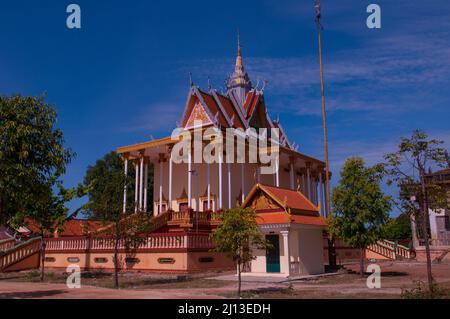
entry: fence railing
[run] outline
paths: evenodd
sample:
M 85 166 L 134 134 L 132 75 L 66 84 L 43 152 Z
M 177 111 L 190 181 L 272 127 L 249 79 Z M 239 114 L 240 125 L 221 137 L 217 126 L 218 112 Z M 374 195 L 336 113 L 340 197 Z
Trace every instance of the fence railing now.
M 125 240 L 119 240 L 118 245 L 118 249 L 122 250 L 127 248 L 142 249 L 210 249 L 214 247 L 213 243 L 207 234 L 154 234 L 141 239 L 136 245 L 132 246 L 127 245 Z M 97 238 L 81 237 L 79 238 L 52 238 L 46 239 L 46 251 L 68 251 L 109 250 L 114 250 L 115 246 L 115 241 L 111 238 Z
M 193 224 L 197 222 L 202 223 L 208 223 L 214 221 L 220 221 L 220 212 L 202 211 L 195 212 L 197 211 L 187 210 L 189 211 L 178 212 L 172 211 L 168 213 L 167 220 L 168 222 Z M 156 217 L 157 218 L 160 216 Z
M 372 250 L 374 252 L 393 260 L 400 258 L 404 258 L 407 259 L 411 258 L 410 250 L 406 247 L 402 245 L 400 245 L 394 242 L 386 240 L 381 240 L 376 243 L 368 246 L 368 249 Z
M 4 251 L 9 249 L 15 246 L 16 242 L 17 241 L 13 238 L 8 239 L 2 240 L 0 242 L 0 251 Z
M 34 238 L 13 247 L 0 253 L 0 271 L 20 261 L 25 258 L 34 254 L 40 251 L 41 243 L 41 239 L 39 236 L 38 238 Z

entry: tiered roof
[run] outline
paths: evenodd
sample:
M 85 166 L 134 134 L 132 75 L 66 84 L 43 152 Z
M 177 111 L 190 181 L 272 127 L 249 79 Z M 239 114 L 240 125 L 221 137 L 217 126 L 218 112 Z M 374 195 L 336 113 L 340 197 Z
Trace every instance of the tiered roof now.
M 227 93 L 220 93 L 211 87 L 208 92 L 201 90 L 198 86 L 191 84 L 185 109 L 181 120 L 180 127 L 187 129 L 194 128 L 194 121 L 200 121 L 202 126 L 214 126 L 222 129 L 231 128 L 240 128 L 245 130 L 251 127 L 256 128 L 278 128 L 280 133 L 279 139 L 282 146 L 293 149 L 279 121 L 273 121 L 268 114 L 264 99 L 264 91 L 253 86 L 244 68 L 239 45 L 238 46 L 238 56 L 236 60 L 235 70 L 229 78 L 227 84 Z

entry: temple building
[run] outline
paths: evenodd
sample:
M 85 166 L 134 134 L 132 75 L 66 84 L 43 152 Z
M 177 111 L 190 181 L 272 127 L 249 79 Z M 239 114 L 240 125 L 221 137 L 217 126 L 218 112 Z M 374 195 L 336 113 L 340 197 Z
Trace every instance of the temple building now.
M 226 92 L 219 92 L 210 86 L 206 91 L 193 84 L 189 86 L 187 100 L 177 129 L 178 139 L 172 136 L 117 148 L 117 152 L 123 157 L 125 175 L 134 165 L 135 179 L 133 204 L 129 202 L 130 185 L 124 187 L 123 204 L 123 213 L 146 212 L 152 215 L 153 225 L 142 244 L 131 252 L 126 250 L 123 243 L 118 244 L 123 270 L 186 272 L 235 269 L 232 261 L 226 254 L 213 252 L 214 244 L 209 236 L 220 223 L 220 213 L 234 207 L 252 207 L 257 213 L 257 224 L 268 241 L 272 244 L 270 250 L 262 251 L 251 247 L 256 258 L 244 268 L 248 275 L 264 275 L 293 276 L 324 273 L 324 261 L 327 257 L 323 234 L 326 227 L 327 212 L 325 202 L 325 166 L 322 161 L 299 152 L 288 137 L 281 124 L 270 117 L 265 101 L 264 89 L 253 85 L 245 69 L 239 41 L 234 72 L 228 77 Z M 83 221 L 73 221 L 64 226 L 64 231 L 44 239 L 47 243 L 45 263 L 47 268 L 65 268 L 71 264 L 77 264 L 83 269 L 113 269 L 113 240 L 97 236 L 102 229 L 99 224 L 93 224 L 95 236 L 87 228 Z M 174 152 L 183 134 L 199 132 L 208 138 L 201 140 L 202 148 L 213 137 L 207 134 L 211 129 L 215 132 L 225 132 L 233 129 L 241 135 L 240 146 L 244 146 L 244 161 L 238 161 L 238 141 L 230 154 L 225 146 L 214 150 L 215 161 L 205 161 L 197 156 L 194 143 L 190 144 L 187 152 L 188 160 L 179 162 L 174 159 Z M 246 160 L 254 150 L 251 137 L 252 130 L 267 129 L 270 133 L 265 136 L 267 155 L 273 156 L 273 146 L 277 149 L 273 172 L 267 174 L 268 163 L 261 160 L 261 146 L 256 161 Z M 38 250 L 39 244 L 32 240 L 23 244 L 28 255 L 21 254 L 21 260 L 28 260 L 28 264 L 36 262 L 34 255 Z M 20 268 L 20 260 L 12 258 L 3 259 L 0 271 L 8 271 Z M 149 194 L 148 165 L 153 165 L 153 194 Z M 11 256 L 17 252 L 4 242 Z M 231 140 L 225 139 L 226 146 L 231 145 Z
M 274 248 L 267 252 L 257 252 L 257 257 L 248 270 L 252 273 L 279 273 L 283 275 L 322 273 L 324 269 L 323 231 L 326 225 L 325 184 L 324 165 L 322 161 L 298 152 L 288 138 L 280 122 L 272 120 L 267 109 L 263 90 L 253 86 L 248 74 L 245 70 L 239 42 L 234 72 L 228 77 L 226 93 L 219 93 L 214 87 L 204 91 L 194 84 L 189 88 L 187 100 L 178 130 L 189 132 L 196 130 L 203 132 L 211 127 L 224 132 L 228 128 L 241 129 L 243 133 L 250 128 L 278 129 L 279 154 L 274 174 L 262 174 L 262 163 L 236 162 L 231 163 L 224 161 L 228 155 L 221 153 L 217 162 L 208 163 L 191 158 L 185 163 L 174 163 L 171 150 L 179 140 L 169 137 L 118 148 L 117 152 L 122 155 L 126 174 L 129 165 L 134 165 L 136 174 L 135 195 L 135 210 L 150 212 L 158 219 L 167 219 L 156 232 L 207 233 L 215 228 L 214 212 L 239 206 L 253 207 L 258 215 L 257 223 Z M 147 169 L 151 163 L 154 167 L 153 207 L 146 207 L 148 192 Z M 247 139 L 245 145 L 250 150 Z

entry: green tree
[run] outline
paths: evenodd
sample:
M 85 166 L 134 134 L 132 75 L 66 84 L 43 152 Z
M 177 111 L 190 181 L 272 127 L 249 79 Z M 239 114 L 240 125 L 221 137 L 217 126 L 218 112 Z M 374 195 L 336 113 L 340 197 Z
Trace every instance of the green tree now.
M 102 203 L 104 194 L 103 189 L 103 185 L 107 185 L 111 182 L 110 178 L 112 173 L 124 174 L 124 163 L 120 156 L 115 152 L 113 151 L 106 154 L 100 159 L 96 161 L 95 165 L 88 167 L 84 180 L 84 185 L 87 187 L 95 182 L 96 187 L 90 187 L 88 194 L 89 197 L 90 207 L 95 207 L 96 203 Z M 135 179 L 135 169 L 130 160 L 128 167 L 127 182 L 127 205 L 127 210 L 134 211 L 134 207 L 132 203 L 134 203 Z M 149 165 L 148 170 L 148 190 L 147 207 L 153 207 L 153 165 Z M 122 184 L 117 186 L 123 187 L 123 181 L 119 180 L 117 181 Z
M 380 239 L 383 233 L 383 227 L 389 219 L 389 213 L 391 209 L 391 196 L 385 196 L 381 190 L 380 185 L 383 175 L 383 169 L 382 165 L 378 165 L 366 168 L 362 158 L 355 157 L 348 159 L 345 163 L 341 172 L 341 178 L 338 185 L 334 188 L 332 196 L 333 202 L 333 218 L 330 218 L 329 226 L 329 230 L 334 236 L 342 238 L 346 243 L 352 247 L 359 248 L 361 253 L 360 264 L 360 275 L 363 276 L 364 272 L 364 266 L 365 250 L 368 245 L 375 243 Z
M 265 249 L 270 247 L 264 238 L 256 223 L 256 214 L 254 210 L 250 208 L 242 208 L 241 207 L 225 210 L 221 215 L 221 222 L 217 229 L 211 234 L 215 247 L 214 251 L 226 253 L 230 256 L 237 266 L 238 274 L 238 296 L 241 297 L 241 274 L 244 265 L 255 258 L 252 252 L 252 248 Z
M 444 187 L 437 183 L 432 179 L 427 179 L 427 171 L 434 167 L 444 167 L 448 165 L 448 153 L 446 149 L 442 147 L 443 141 L 434 139 L 429 139 L 427 134 L 420 130 L 415 130 L 410 138 L 401 138 L 396 152 L 385 155 L 385 168 L 390 177 L 389 184 L 395 182 L 400 190 L 400 198 L 403 206 L 408 206 L 410 211 L 418 213 L 418 218 L 421 222 L 421 231 L 425 244 L 427 263 L 427 277 L 429 290 L 432 291 L 434 286 L 432 273 L 428 231 L 429 223 L 428 209 L 448 208 L 447 193 Z
M 18 214 L 23 216 L 34 207 L 36 200 L 35 194 L 41 189 L 54 185 L 65 171 L 74 154 L 71 150 L 64 147 L 63 132 L 55 127 L 57 118 L 56 110 L 44 100 L 44 96 L 36 97 L 23 97 L 19 95 L 9 97 L 5 96 L 0 96 L 0 223 L 7 223 Z
M 407 213 L 403 212 L 395 218 L 391 218 L 386 225 L 385 230 L 385 236 L 383 236 L 387 239 L 394 240 L 407 239 L 411 239 L 412 235 L 410 217 Z
M 123 170 L 118 170 L 113 166 L 104 166 L 101 174 L 89 178 L 90 168 L 84 181 L 89 181 L 89 187 L 90 191 L 88 192 L 89 200 L 85 207 L 85 216 L 101 221 L 105 226 L 103 230 L 94 235 L 103 238 L 112 238 L 114 245 L 114 253 L 113 257 L 114 265 L 114 286 L 119 289 L 119 276 L 118 276 L 122 261 L 119 257 L 119 251 L 122 245 L 126 252 L 139 246 L 145 238 L 143 235 L 147 232 L 151 226 L 151 220 L 149 215 L 144 212 L 140 212 L 134 213 L 134 205 L 132 200 L 127 201 L 126 212 L 123 211 L 123 195 L 124 185 L 130 185 L 133 180 L 130 176 L 125 176 Z

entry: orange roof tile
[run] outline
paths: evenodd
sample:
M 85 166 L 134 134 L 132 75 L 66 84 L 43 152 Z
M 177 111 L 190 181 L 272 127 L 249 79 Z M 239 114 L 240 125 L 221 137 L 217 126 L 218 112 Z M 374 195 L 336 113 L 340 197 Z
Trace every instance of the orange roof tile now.
M 209 94 L 199 90 L 206 104 L 210 111 L 213 116 L 216 116 L 216 114 L 219 114 L 218 117 L 219 122 L 222 127 L 228 127 L 228 124 L 224 116 L 219 108 L 216 103 L 213 96 Z
M 230 99 L 220 94 L 217 94 L 219 98 L 221 104 L 222 104 L 230 119 L 234 117 L 233 124 L 234 127 L 240 128 L 244 128 L 244 125 L 240 119 L 240 118 L 235 109 L 232 102 L 231 103 Z
M 97 230 L 105 226 L 102 222 L 98 221 L 87 220 L 77 219 L 72 219 L 65 222 L 63 227 L 63 231 L 58 234 L 61 237 L 68 237 L 85 236 L 87 232 L 92 232 Z M 25 226 L 30 229 L 32 233 L 39 233 L 40 229 L 39 225 L 33 220 L 27 217 L 24 222 Z M 51 236 L 54 234 L 46 234 L 46 236 Z
M 252 116 L 256 108 L 256 106 L 259 100 L 259 95 L 256 95 L 251 105 L 247 111 L 247 118 L 253 117 Z
M 260 188 L 267 192 L 275 198 L 281 203 L 284 203 L 287 208 L 305 211 L 315 212 L 319 211 L 318 207 L 310 201 L 299 191 L 267 185 L 260 185 Z

